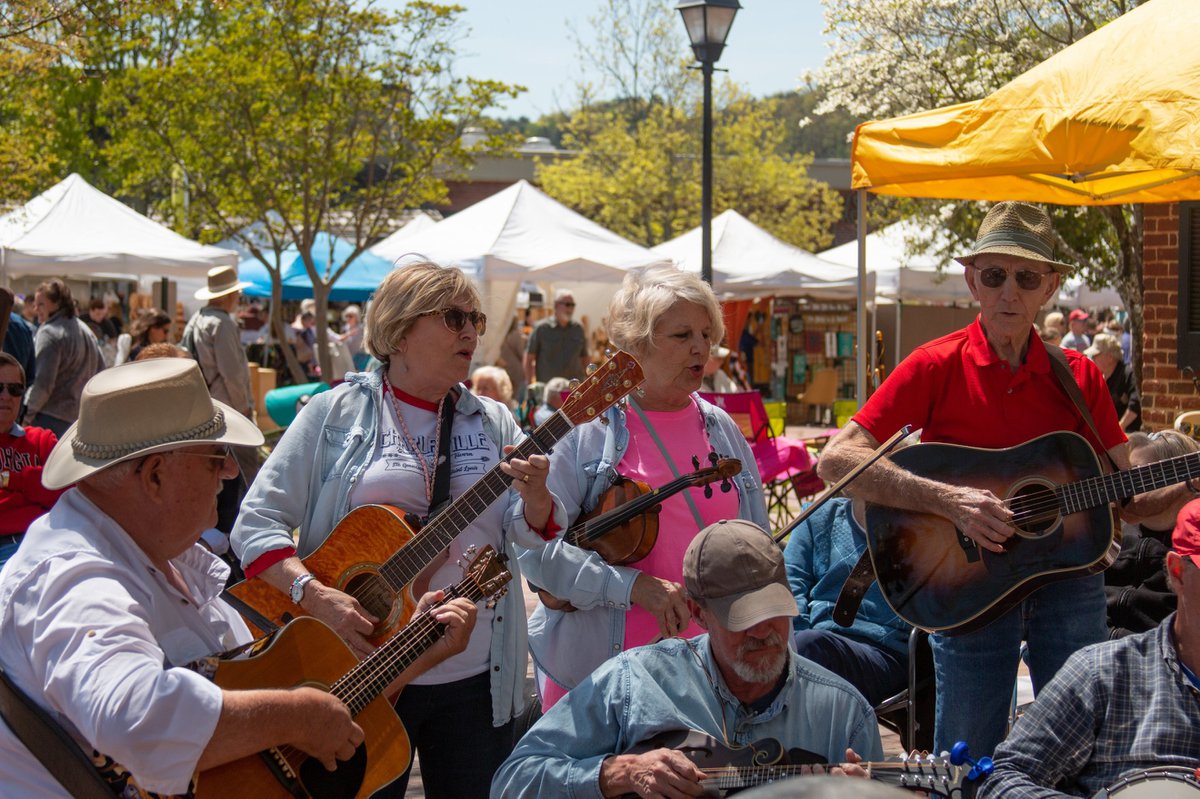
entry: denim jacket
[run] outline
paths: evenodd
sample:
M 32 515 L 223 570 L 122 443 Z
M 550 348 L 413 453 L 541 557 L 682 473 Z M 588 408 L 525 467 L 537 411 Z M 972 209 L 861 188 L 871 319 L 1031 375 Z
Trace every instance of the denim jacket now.
M 803 748 L 833 763 L 842 762 L 849 747 L 866 760 L 881 760 L 882 748 L 875 716 L 867 701 L 841 677 L 791 652 L 791 669 L 776 698 L 758 713 L 739 701 L 725 683 L 711 653 L 707 634 L 687 640 L 672 639 L 650 646 L 635 648 L 609 660 L 544 715 L 526 734 L 492 780 L 491 799 L 519 799 L 543 796 L 600 797 L 599 772 L 602 761 L 662 732 L 692 729 L 739 747 L 767 738 L 777 738 L 785 748 Z
M 564 543 L 560 537 L 534 550 L 518 549 L 522 569 L 531 582 L 576 606 L 576 612 L 551 611 L 539 603 L 529 620 L 529 642 L 535 662 L 558 686 L 573 688 L 605 660 L 622 651 L 625 634 L 625 614 L 631 606 L 630 596 L 638 569 L 610 565 L 596 553 Z M 606 426 L 599 418 L 579 427 L 554 449 L 548 484 L 553 494 L 565 502 L 571 524 L 582 513 L 596 507 L 602 494 L 618 479 L 616 468 L 628 450 L 629 435 L 624 407 L 614 407 L 605 412 Z M 740 497 L 739 516 L 769 529 L 761 480 L 754 456 L 735 422 L 724 411 L 696 397 L 711 445 L 720 456 L 740 459 L 744 469 L 733 479 Z
M 337 523 L 350 509 L 350 493 L 375 456 L 382 394 L 382 371 L 350 374 L 347 383 L 314 396 L 289 427 L 251 485 L 230 538 L 244 566 L 270 551 L 295 546 L 300 557 L 309 555 L 324 542 Z M 493 622 L 491 647 L 493 720 L 498 727 L 523 710 L 527 651 L 524 604 L 521 591 L 510 589 L 500 601 Z M 524 439 L 511 414 L 497 402 L 479 398 L 462 389 L 455 410 L 464 414 L 481 413 L 484 433 L 496 444 L 498 456 L 504 446 Z M 527 524 L 516 491 L 508 492 L 509 510 L 502 535 L 515 583 L 521 576 L 512 546 L 514 540 L 533 550 L 545 543 Z M 565 512 L 556 500 L 553 521 L 561 527 L 565 522 Z M 294 529 L 299 528 L 299 539 L 293 542 Z

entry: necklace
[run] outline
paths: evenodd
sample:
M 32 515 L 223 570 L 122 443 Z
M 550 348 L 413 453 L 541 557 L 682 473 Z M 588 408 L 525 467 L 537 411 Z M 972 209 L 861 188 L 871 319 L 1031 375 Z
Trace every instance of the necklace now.
M 435 426 L 434 453 L 432 462 L 428 462 L 407 427 L 401 408 L 401 401 L 396 397 L 395 392 L 385 373 L 383 377 L 384 390 L 389 398 L 399 424 L 406 443 L 417 459 L 420 466 L 424 482 L 427 503 L 431 503 L 433 496 L 434 480 L 436 469 L 436 460 L 440 451 L 440 439 L 442 423 L 442 414 L 445 401 L 445 396 L 438 404 Z

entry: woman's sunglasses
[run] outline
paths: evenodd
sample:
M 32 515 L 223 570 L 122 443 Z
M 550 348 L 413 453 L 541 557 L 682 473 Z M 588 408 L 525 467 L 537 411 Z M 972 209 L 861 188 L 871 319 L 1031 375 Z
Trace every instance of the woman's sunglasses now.
M 0 383 L 0 388 L 7 392 L 10 396 L 18 398 L 22 397 L 25 390 L 25 385 L 22 383 Z
M 476 310 L 468 312 L 455 308 L 449 308 L 421 313 L 418 317 L 441 315 L 447 328 L 453 332 L 457 333 L 462 331 L 467 321 L 471 322 L 478 336 L 483 336 L 486 330 L 487 316 L 483 313 Z
M 979 268 L 972 265 L 979 273 L 981 283 L 988 288 L 994 289 L 1002 287 L 1010 274 L 1014 277 L 1018 287 L 1023 290 L 1032 291 L 1040 288 L 1044 277 L 1053 272 L 1040 272 L 1029 270 L 1020 270 L 1011 273 L 1000 267 Z

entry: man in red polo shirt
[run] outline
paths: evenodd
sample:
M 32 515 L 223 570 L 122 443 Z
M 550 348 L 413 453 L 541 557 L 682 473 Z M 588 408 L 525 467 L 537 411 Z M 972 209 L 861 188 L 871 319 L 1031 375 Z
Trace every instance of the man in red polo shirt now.
M 1048 214 L 1040 207 L 1018 202 L 997 203 L 982 222 L 973 251 L 957 260 L 966 266 L 965 281 L 981 309 L 975 323 L 918 348 L 898 366 L 847 426 L 829 444 L 819 461 L 822 478 L 838 479 L 906 423 L 922 429 L 921 440 L 991 448 L 1010 447 L 1053 431 L 1072 431 L 1086 438 L 1102 459 L 1106 450 L 1120 469 L 1129 468 L 1125 436 L 1119 426 L 1102 374 L 1085 356 L 1066 350 L 1066 359 L 1099 430 L 1099 442 L 1055 376 L 1045 346 L 1032 327 L 1037 312 L 1058 290 L 1062 273 L 1071 266 L 1052 260 L 1054 231 Z M 936 750 L 948 749 L 958 740 L 967 740 L 976 755 L 989 755 L 1004 736 L 1021 641 L 1028 641 L 1030 671 L 1036 689 L 1046 683 L 1075 650 L 1106 638 L 1103 578 L 1099 574 L 1046 585 L 983 629 L 963 635 L 932 635 L 937 680 Z M 1010 509 L 991 491 L 942 483 L 911 474 L 885 459 L 863 473 L 848 492 L 869 502 L 944 516 L 981 548 L 1000 554 L 1013 532 Z

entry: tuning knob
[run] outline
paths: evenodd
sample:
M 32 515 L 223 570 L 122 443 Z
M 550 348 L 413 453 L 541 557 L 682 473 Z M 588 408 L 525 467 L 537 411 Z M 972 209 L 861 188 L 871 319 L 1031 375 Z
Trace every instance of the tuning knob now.
M 953 746 L 949 756 L 950 762 L 954 765 L 970 764 L 972 767 L 966 776 L 965 781 L 971 782 L 990 775 L 994 768 L 992 758 L 987 756 L 982 757 L 977 760 L 970 757 L 968 744 L 964 741 L 959 741 Z

